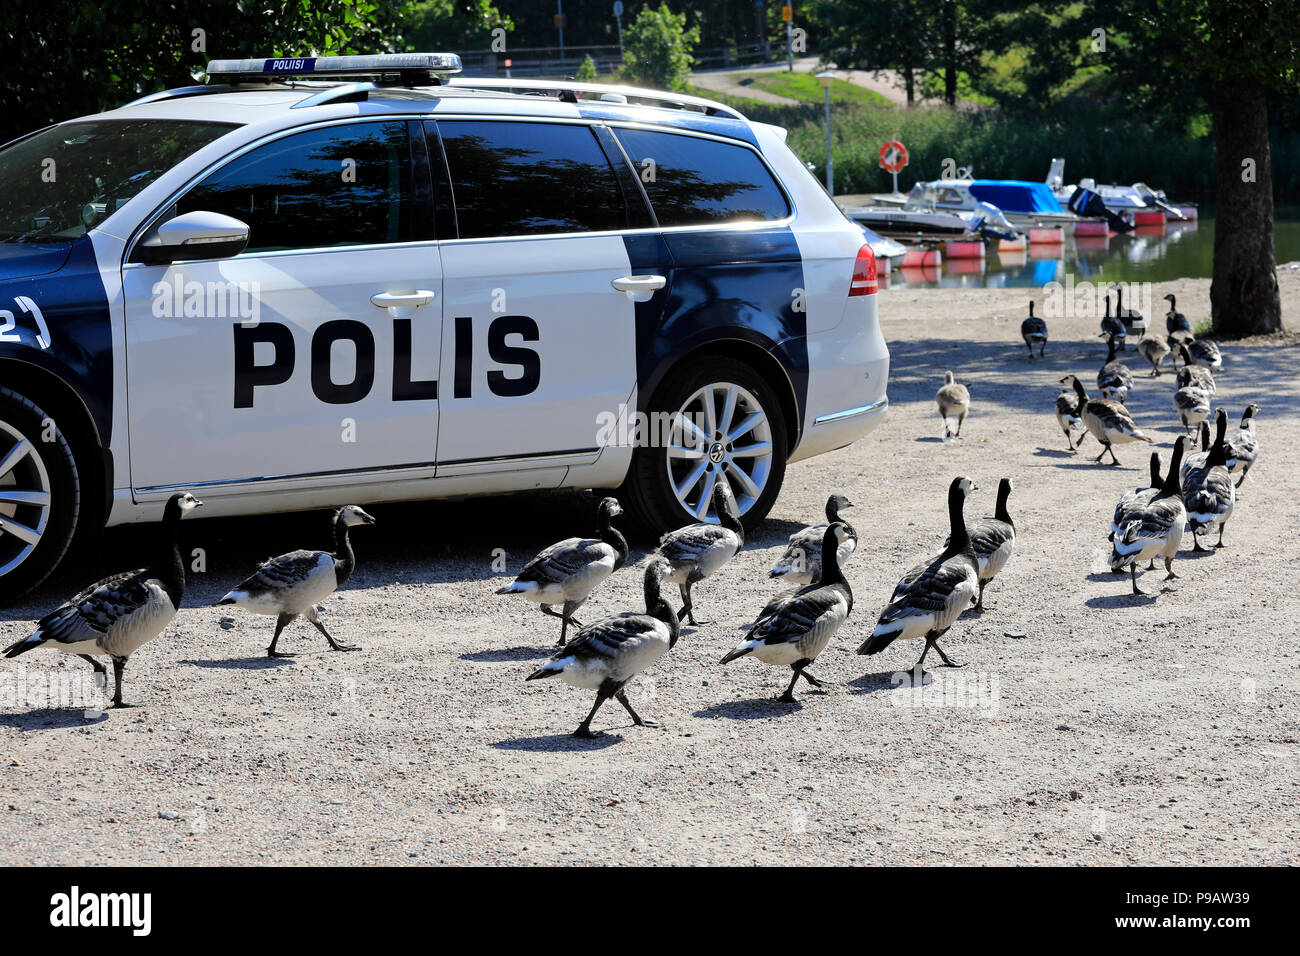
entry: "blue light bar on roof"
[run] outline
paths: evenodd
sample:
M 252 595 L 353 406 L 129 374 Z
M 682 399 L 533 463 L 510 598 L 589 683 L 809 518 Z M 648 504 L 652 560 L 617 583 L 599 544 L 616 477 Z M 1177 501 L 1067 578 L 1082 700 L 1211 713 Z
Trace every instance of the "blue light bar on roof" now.
M 214 60 L 208 63 L 206 72 L 210 77 L 250 80 L 289 76 L 377 76 L 397 74 L 440 74 L 459 73 L 462 67 L 459 55 L 446 53 L 403 53 L 351 56 L 298 57 Z

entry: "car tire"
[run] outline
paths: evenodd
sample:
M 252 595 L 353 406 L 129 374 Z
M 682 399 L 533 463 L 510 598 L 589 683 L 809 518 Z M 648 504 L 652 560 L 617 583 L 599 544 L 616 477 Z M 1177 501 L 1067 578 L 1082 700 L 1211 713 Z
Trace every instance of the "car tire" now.
M 81 481 L 72 447 L 54 421 L 39 405 L 17 392 L 0 387 L 0 603 L 11 601 L 41 583 L 59 564 L 73 540 L 81 511 Z
M 785 471 L 788 432 L 783 409 L 772 387 L 751 367 L 736 359 L 712 355 L 689 359 L 666 375 L 647 407 L 650 426 L 645 440 L 639 441 L 619 497 L 635 522 L 656 535 L 701 520 L 700 499 L 723 474 L 732 488 L 745 530 L 752 530 L 766 517 L 781 489 Z M 665 429 L 664 422 L 675 421 L 681 411 L 701 430 Z M 709 422 L 704 403 L 710 393 L 714 400 L 713 433 L 704 441 Z M 734 400 L 729 429 L 724 435 L 722 427 L 732 395 Z M 717 521 L 710 505 L 705 504 L 704 520 Z M 751 454 L 766 444 L 771 454 Z M 698 481 L 690 483 L 696 469 L 704 467 Z

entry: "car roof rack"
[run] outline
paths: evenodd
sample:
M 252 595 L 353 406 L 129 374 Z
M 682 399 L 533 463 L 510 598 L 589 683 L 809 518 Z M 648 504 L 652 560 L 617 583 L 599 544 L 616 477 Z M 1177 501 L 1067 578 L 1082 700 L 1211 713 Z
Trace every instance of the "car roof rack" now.
M 723 116 L 744 121 L 748 119 L 740 111 L 713 100 L 682 94 L 625 86 L 575 82 L 563 80 L 496 78 L 487 79 L 456 77 L 448 80 L 447 85 L 457 88 L 474 88 L 488 91 L 555 94 L 568 102 L 577 102 L 577 93 L 593 94 L 592 100 L 633 105 L 665 106 L 678 109 L 696 108 L 710 116 Z

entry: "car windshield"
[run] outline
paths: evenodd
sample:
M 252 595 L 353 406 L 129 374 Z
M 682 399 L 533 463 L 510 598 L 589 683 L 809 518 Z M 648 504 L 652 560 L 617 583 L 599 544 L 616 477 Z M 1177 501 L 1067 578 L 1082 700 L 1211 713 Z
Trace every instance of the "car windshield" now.
M 0 242 L 45 242 L 77 239 L 173 166 L 233 128 L 237 124 L 150 119 L 73 122 L 48 128 L 0 151 Z

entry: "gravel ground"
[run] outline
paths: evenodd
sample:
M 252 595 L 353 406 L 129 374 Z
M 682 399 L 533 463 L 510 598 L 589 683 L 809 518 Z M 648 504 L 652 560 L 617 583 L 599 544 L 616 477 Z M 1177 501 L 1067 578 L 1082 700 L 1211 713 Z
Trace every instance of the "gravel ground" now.
M 1280 439 L 1298 425 L 1295 339 L 1228 343 L 1218 397 L 1234 417 L 1257 399 L 1263 452 L 1226 534 L 1227 550 L 1203 557 L 1181 554 L 1171 586 L 1148 573 L 1142 600 L 1104 566 L 1109 515 L 1120 492 L 1146 482 L 1148 446 L 1120 446 L 1120 469 L 1068 454 L 1051 412 L 1059 377 L 1074 370 L 1090 385 L 1105 356 L 1093 319 L 1054 319 L 1046 362 L 1027 362 L 1017 337 L 1027 295 L 1021 290 L 899 290 L 881 293 L 880 307 L 894 359 L 888 420 L 858 445 L 791 467 L 773 517 L 737 559 L 696 590 L 698 614 L 717 623 L 687 630 L 675 649 L 633 686 L 632 701 L 662 729 L 636 728 L 613 702 L 596 717 L 597 740 L 570 739 L 592 697 L 557 681 L 522 682 L 548 654 L 559 624 L 526 602 L 492 595 L 509 577 L 491 568 L 492 549 L 507 549 L 510 572 L 548 542 L 593 527 L 595 498 L 583 493 L 373 508 L 380 524 L 355 532 L 361 567 L 347 589 L 327 601 L 327 625 L 361 652 L 333 654 L 305 621 L 293 624 L 280 644 L 294 659 L 264 658 L 274 620 L 207 606 L 267 553 L 328 543 L 321 515 L 187 522 L 185 545 L 208 550 L 208 572 L 192 576 L 187 605 L 166 633 L 131 659 L 126 690 L 141 707 L 87 719 L 79 708 L 0 703 L 0 864 L 439 863 L 1298 863 L 1296 529 L 1300 527 L 1300 451 Z M 873 659 L 853 655 L 900 575 L 944 540 L 946 485 L 958 473 L 980 482 L 968 513 L 990 513 L 999 476 L 1014 477 L 1018 551 L 988 593 L 989 610 L 960 620 L 943 644 L 965 670 L 938 670 L 923 694 L 897 689 L 892 671 L 911 666 L 920 647 L 897 645 Z M 801 684 L 796 706 L 774 703 L 789 674 L 751 660 L 716 663 L 774 591 L 765 574 L 789 532 L 814 519 L 832 489 L 849 495 L 863 543 L 849 568 L 856 609 L 814 670 L 831 684 L 822 692 Z M 99 562 L 71 569 L 0 619 L 0 643 L 23 637 L 33 619 L 95 573 L 134 565 L 149 543 L 148 529 L 111 532 Z M 1149 381 L 1128 352 L 1138 383 L 1129 405 L 1166 454 L 1178 432 L 1171 375 Z M 944 443 L 932 398 L 947 367 L 971 388 L 973 407 L 961 440 Z M 641 567 L 622 571 L 596 593 L 584 619 L 639 605 Z M 2 664 L 12 676 L 85 675 L 83 662 L 43 652 Z M 1209 311 L 1207 280 L 1157 286 L 1156 297 L 1172 289 L 1194 322 Z M 1300 302 L 1300 272 L 1280 270 L 1291 323 Z

